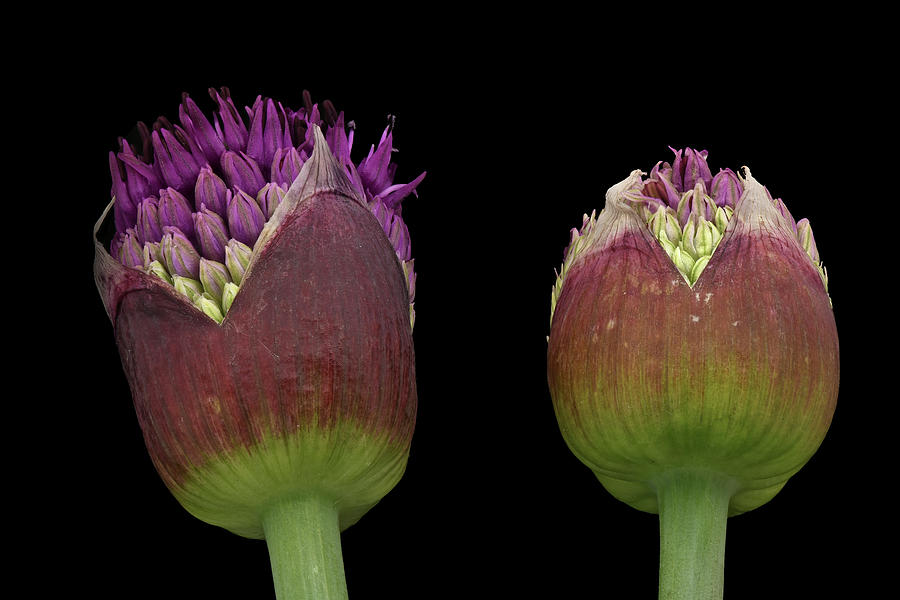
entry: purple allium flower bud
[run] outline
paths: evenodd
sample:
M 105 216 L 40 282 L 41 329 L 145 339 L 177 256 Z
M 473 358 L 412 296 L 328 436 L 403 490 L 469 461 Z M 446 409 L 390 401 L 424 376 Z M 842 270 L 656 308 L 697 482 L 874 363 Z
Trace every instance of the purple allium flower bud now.
M 696 151 L 690 148 L 682 150 L 672 150 L 676 154 L 672 169 L 672 182 L 678 191 L 684 192 L 694 187 L 698 180 L 703 181 L 706 189 L 710 189 L 712 176 L 706 161 L 707 151 Z
M 246 150 L 246 154 L 254 160 L 259 166 L 271 166 L 276 153 L 281 149 L 293 146 L 285 112 L 281 104 L 275 102 L 271 99 L 263 99 L 260 95 L 255 102 L 251 110 L 251 122 Z
M 192 214 L 194 229 L 194 234 L 197 241 L 197 246 L 201 256 L 223 263 L 225 259 L 225 247 L 229 238 L 228 230 L 222 217 L 218 214 L 208 209 L 205 205 L 201 205 L 200 211 Z
M 125 266 L 135 268 L 143 267 L 143 252 L 139 237 L 134 229 L 129 228 L 122 234 L 119 249 L 119 259 Z
M 708 191 L 718 207 L 727 206 L 734 208 L 743 191 L 743 187 L 737 175 L 730 169 L 725 168 L 720 170 L 712 180 Z
M 194 227 L 193 223 L 191 205 L 185 196 L 173 188 L 169 187 L 161 190 L 158 202 L 158 211 L 159 221 L 163 227 L 170 226 L 177 227 L 191 240 L 194 236 Z
M 220 93 L 212 88 L 209 89 L 209 94 L 217 104 L 218 108 L 215 128 L 219 138 L 224 142 L 226 150 L 242 151 L 246 148 L 248 136 L 247 128 L 232 100 L 228 88 L 222 87 Z
M 281 202 L 286 190 L 281 187 L 276 183 L 272 182 L 265 185 L 258 193 L 256 199 L 267 221 L 271 218 L 275 210 Z
M 153 150 L 165 184 L 183 193 L 192 192 L 200 168 L 205 165 L 205 159 L 200 151 L 183 130 L 176 126 L 171 130 L 161 127 L 152 133 Z
M 164 230 L 164 234 L 160 243 L 160 250 L 166 267 L 170 274 L 198 280 L 199 276 L 199 267 L 200 255 L 182 231 L 176 227 L 166 226 Z
M 305 160 L 295 148 L 293 146 L 286 148 L 279 148 L 274 155 L 271 166 L 270 180 L 281 185 L 290 186 L 299 174 Z
M 203 286 L 203 290 L 208 293 L 220 304 L 225 284 L 232 281 L 229 273 L 224 264 L 201 257 L 199 264 L 199 279 Z
M 225 150 L 225 145 L 214 127 L 202 112 L 198 106 L 186 93 L 179 109 L 179 116 L 181 123 L 185 130 L 196 143 L 204 155 L 209 165 L 219 166 L 219 159 Z
M 238 190 L 233 194 L 229 193 L 227 211 L 227 220 L 229 231 L 234 238 L 252 247 L 255 243 L 266 222 L 266 217 L 256 200 L 251 196 L 242 190 Z
M 266 182 L 258 165 L 251 157 L 242 152 L 225 151 L 221 160 L 226 183 L 231 189 L 241 189 L 254 197 Z
M 144 199 L 139 203 L 137 208 L 136 227 L 141 240 L 144 242 L 158 242 L 162 239 L 163 233 L 163 225 L 159 216 L 158 198 L 151 196 Z
M 198 211 L 203 204 L 210 210 L 224 217 L 227 209 L 227 204 L 226 197 L 227 187 L 224 181 L 217 175 L 212 170 L 209 166 L 205 166 L 200 170 L 195 184 L 194 193 L 194 206 Z

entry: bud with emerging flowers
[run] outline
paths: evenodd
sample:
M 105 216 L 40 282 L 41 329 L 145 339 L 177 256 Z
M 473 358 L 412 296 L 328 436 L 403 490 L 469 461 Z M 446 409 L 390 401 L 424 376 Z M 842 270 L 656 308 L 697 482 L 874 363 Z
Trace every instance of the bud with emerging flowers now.
M 637 509 L 660 514 L 660 598 L 722 598 L 725 523 L 728 516 L 751 510 L 770 500 L 816 451 L 832 420 L 838 389 L 838 339 L 823 270 L 806 219 L 795 224 L 784 203 L 773 198 L 747 171 L 742 179 L 723 171 L 710 182 L 705 152 L 676 151 L 675 167 L 657 166 L 647 180 L 639 170 L 607 192 L 605 209 L 575 233 L 553 292 L 548 353 L 548 380 L 561 432 L 574 454 L 590 468 L 610 493 Z M 680 203 L 674 207 L 660 182 L 669 172 Z M 665 230 L 671 219 L 680 227 L 680 240 Z M 714 202 L 696 202 L 710 188 Z
M 112 209 L 117 229 L 108 252 L 98 240 L 95 244 L 95 280 L 112 323 L 148 451 L 162 479 L 182 505 L 195 516 L 244 536 L 267 539 L 278 598 L 333 598 L 346 596 L 338 533 L 358 520 L 398 482 L 406 465 L 416 412 L 415 370 L 412 338 L 414 275 L 408 231 L 400 216 L 400 201 L 415 190 L 425 173 L 409 184 L 394 185 L 389 133 L 375 153 L 387 157 L 376 175 L 350 161 L 352 139 L 343 129 L 343 116 L 325 122 L 311 102 L 296 112 L 264 99 L 247 109 L 249 129 L 226 90 L 210 92 L 219 109 L 212 125 L 189 98 L 183 99 L 180 128 L 161 120 L 153 133 L 139 126 L 147 149 L 160 154 L 139 159 L 126 146 L 110 161 L 115 190 L 127 195 L 114 198 L 95 227 L 95 235 Z M 262 174 L 291 172 L 298 160 L 305 162 L 287 190 Z M 144 204 L 146 237 L 140 236 L 139 207 Z

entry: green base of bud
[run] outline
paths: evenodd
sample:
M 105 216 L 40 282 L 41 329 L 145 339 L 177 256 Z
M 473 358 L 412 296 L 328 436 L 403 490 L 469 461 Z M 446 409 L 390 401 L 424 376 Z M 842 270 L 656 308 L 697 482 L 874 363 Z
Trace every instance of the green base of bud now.
M 181 483 L 167 482 L 171 491 L 186 510 L 199 519 L 247 538 L 264 539 L 264 514 L 269 507 L 283 501 L 312 495 L 332 501 L 338 513 L 340 530 L 345 529 L 357 521 L 396 485 L 402 476 L 407 462 L 408 448 L 373 435 L 350 423 L 323 428 L 313 427 L 285 438 L 266 437 L 264 442 L 248 449 L 238 448 L 228 455 L 211 458 L 204 466 L 194 468 Z

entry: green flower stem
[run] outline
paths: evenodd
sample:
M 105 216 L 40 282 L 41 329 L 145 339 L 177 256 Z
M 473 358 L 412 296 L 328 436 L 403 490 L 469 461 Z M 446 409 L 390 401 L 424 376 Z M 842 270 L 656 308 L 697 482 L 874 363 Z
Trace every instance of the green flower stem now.
M 659 600 L 719 600 L 723 599 L 725 541 L 729 502 L 737 487 L 733 479 L 714 473 L 688 470 L 678 470 L 667 473 L 656 482 L 659 508 L 660 528 Z
M 263 515 L 263 528 L 269 552 L 277 600 L 333 600 L 348 598 L 341 548 L 338 512 L 333 503 L 315 494 L 297 498 L 288 498 L 271 505 Z

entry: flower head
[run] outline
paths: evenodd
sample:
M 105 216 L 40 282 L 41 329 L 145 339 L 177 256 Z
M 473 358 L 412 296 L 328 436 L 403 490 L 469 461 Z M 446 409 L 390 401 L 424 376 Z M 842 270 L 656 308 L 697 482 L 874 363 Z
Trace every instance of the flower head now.
M 331 103 L 312 104 L 307 93 L 298 111 L 263 97 L 239 112 L 225 88 L 209 91 L 217 109 L 209 119 L 187 95 L 179 111 L 180 125 L 161 119 L 151 128 L 141 125 L 140 153 L 122 139 L 118 153 L 110 153 L 113 199 L 95 227 L 95 236 L 111 211 L 117 231 L 108 246 L 95 239 L 95 279 L 114 330 L 147 448 L 161 477 L 180 502 L 195 516 L 248 537 L 262 537 L 266 508 L 278 499 L 317 496 L 338 513 L 341 527 L 348 527 L 390 490 L 403 474 L 414 424 L 416 401 L 412 331 L 415 276 L 408 231 L 401 215 L 401 201 L 415 191 L 424 173 L 408 184 L 395 184 L 391 124 L 362 161 L 351 161 L 353 135 Z
M 391 162 L 393 153 L 392 123 L 386 128 L 377 146 L 373 145 L 367 156 L 357 163 L 351 159 L 353 132 L 346 133 L 343 113 L 338 113 L 328 100 L 321 107 L 304 94 L 304 105 L 295 111 L 270 98 L 259 96 L 243 113 L 236 107 L 227 88 L 208 90 L 216 108 L 210 119 L 190 96 L 185 94 L 178 111 L 179 122 L 175 124 L 162 117 L 151 127 L 139 123 L 140 154 L 123 138 L 118 152 L 109 152 L 115 231 L 109 253 L 125 265 L 166 280 L 175 275 L 197 279 L 200 258 L 225 263 L 225 248 L 232 239 L 251 248 L 314 149 L 314 129 L 321 128 L 329 147 L 361 198 L 383 225 L 411 282 L 414 276 L 407 229 L 402 217 L 402 200 L 414 192 L 425 173 L 408 184 L 394 184 L 396 164 Z M 168 251 L 151 267 L 153 252 L 147 246 L 164 242 Z M 414 298 L 410 282 L 410 319 L 414 322 Z M 221 314 L 228 314 L 218 299 Z M 167 234 L 166 227 L 178 229 Z

